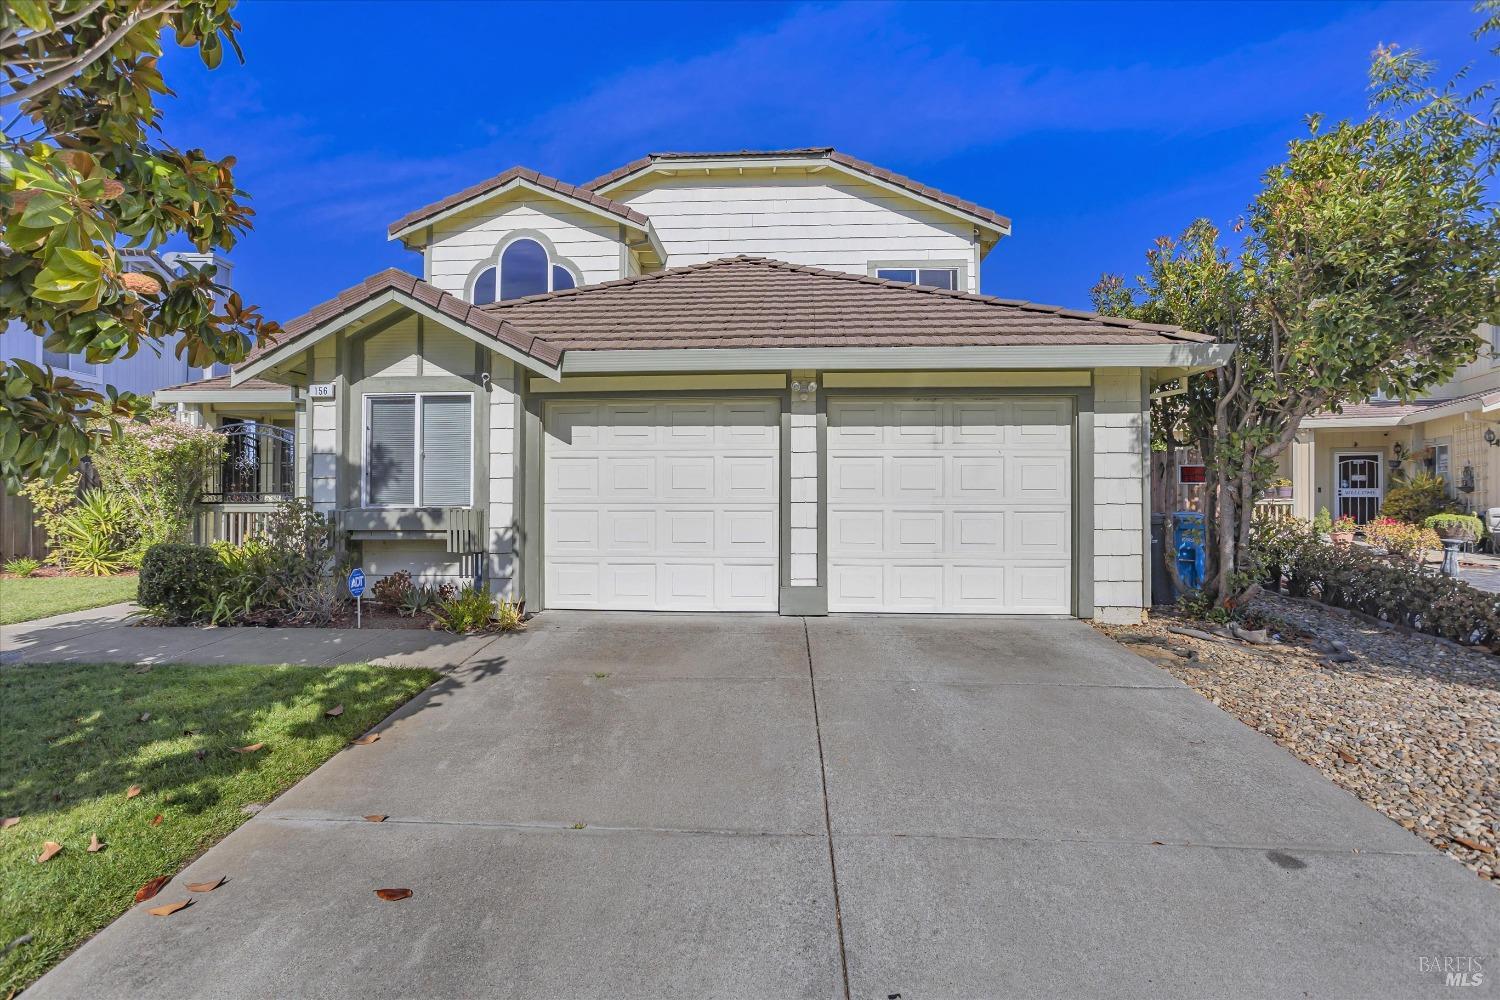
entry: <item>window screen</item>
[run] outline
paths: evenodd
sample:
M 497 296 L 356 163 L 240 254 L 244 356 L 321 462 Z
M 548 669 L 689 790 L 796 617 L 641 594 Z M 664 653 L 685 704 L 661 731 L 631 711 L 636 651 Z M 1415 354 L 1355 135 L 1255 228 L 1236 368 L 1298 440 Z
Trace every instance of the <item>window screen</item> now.
M 472 462 L 471 429 L 471 396 L 423 396 L 422 401 L 422 443 L 421 502 L 423 506 L 467 506 L 471 503 L 470 492 Z
M 879 268 L 876 272 L 878 277 L 889 280 L 951 290 L 958 288 L 957 268 Z
M 401 397 L 372 397 L 370 401 L 367 461 L 368 503 L 374 506 L 411 506 L 415 504 L 414 490 L 416 461 L 415 438 L 415 397 Z

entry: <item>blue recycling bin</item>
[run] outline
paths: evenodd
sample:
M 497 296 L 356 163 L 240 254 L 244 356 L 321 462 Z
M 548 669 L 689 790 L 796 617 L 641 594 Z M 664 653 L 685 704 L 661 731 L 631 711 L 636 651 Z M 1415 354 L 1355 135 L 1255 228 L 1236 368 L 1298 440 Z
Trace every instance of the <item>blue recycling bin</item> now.
M 1206 539 L 1204 516 L 1201 512 L 1189 511 L 1178 511 L 1173 514 L 1173 546 L 1179 575 L 1184 586 L 1190 589 L 1198 589 L 1202 584 L 1204 576 Z

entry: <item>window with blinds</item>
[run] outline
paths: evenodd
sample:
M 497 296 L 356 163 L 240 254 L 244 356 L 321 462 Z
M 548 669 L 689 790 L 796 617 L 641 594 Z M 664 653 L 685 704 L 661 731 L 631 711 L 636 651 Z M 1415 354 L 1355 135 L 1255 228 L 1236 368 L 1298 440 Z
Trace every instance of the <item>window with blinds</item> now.
M 409 506 L 469 506 L 472 502 L 473 451 L 471 394 L 411 394 L 368 396 L 367 401 L 367 428 L 365 452 L 366 505 L 374 507 Z

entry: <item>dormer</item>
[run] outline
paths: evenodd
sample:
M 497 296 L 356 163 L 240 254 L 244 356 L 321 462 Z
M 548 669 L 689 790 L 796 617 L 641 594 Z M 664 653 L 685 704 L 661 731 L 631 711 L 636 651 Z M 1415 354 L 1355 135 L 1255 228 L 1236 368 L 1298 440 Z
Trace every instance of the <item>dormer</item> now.
M 604 196 L 521 167 L 517 167 L 415 211 L 389 226 L 389 237 L 424 255 L 423 277 L 437 288 L 471 302 L 483 303 L 627 277 L 661 267 L 665 254 L 645 214 Z

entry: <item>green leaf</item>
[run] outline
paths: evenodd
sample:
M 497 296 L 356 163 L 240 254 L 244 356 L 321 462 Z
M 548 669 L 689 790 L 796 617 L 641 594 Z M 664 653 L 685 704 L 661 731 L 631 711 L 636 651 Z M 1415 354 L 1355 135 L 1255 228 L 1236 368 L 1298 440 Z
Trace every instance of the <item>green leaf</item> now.
M 23 24 L 35 31 L 42 31 L 52 26 L 54 22 L 46 4 L 37 0 L 9 0 L 11 10 Z
M 103 261 L 95 252 L 60 247 L 48 256 L 46 265 L 36 280 L 33 296 L 44 301 L 63 303 L 83 302 L 96 304 L 101 292 Z
M 6 397 L 12 399 L 21 399 L 30 393 L 33 383 L 23 375 L 13 375 L 6 379 L 5 388 Z

